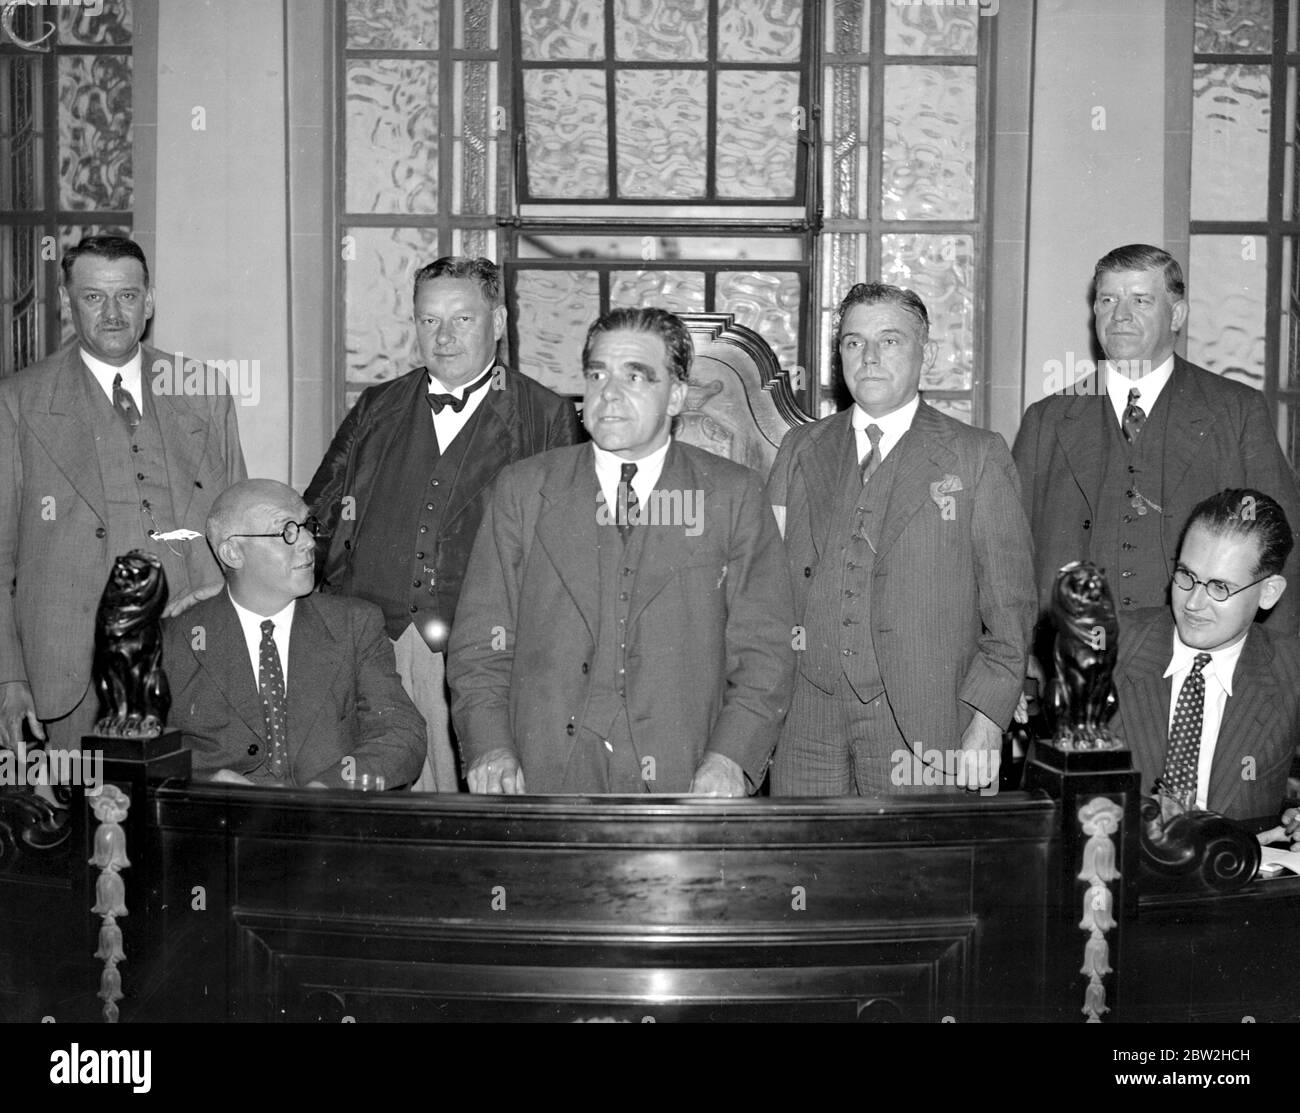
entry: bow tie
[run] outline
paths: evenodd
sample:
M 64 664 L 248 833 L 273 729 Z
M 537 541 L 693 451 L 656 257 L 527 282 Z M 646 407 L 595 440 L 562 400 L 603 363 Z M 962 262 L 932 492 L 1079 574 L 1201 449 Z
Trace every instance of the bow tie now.
M 453 412 L 458 413 L 462 411 L 470 396 L 489 382 L 495 373 L 495 367 L 488 370 L 482 377 L 464 389 L 463 396 L 458 399 L 453 395 L 449 394 L 429 392 L 427 396 L 429 406 L 434 414 L 440 414 L 444 407 L 450 407 Z

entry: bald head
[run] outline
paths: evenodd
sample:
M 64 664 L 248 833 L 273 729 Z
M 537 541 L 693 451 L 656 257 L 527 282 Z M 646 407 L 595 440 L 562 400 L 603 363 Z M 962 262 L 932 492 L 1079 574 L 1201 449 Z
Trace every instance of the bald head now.
M 206 534 L 209 543 L 225 568 L 219 549 L 223 541 L 235 534 L 263 532 L 265 527 L 257 523 L 267 511 L 277 510 L 283 507 L 292 511 L 303 504 L 296 491 L 284 484 L 270 479 L 248 479 L 229 486 L 214 501 L 207 519 Z
M 285 529 L 292 524 L 302 528 L 308 521 L 307 507 L 296 491 L 287 485 L 268 479 L 249 479 L 233 485 L 217 496 L 207 520 L 207 538 L 223 570 L 232 597 L 241 605 L 266 617 L 278 613 L 294 599 L 311 593 L 314 586 L 315 537 L 312 528 Z

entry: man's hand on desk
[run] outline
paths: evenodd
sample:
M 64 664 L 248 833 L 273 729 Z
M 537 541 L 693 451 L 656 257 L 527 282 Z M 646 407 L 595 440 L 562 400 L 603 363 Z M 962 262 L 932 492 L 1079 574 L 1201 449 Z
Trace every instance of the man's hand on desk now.
M 216 771 L 211 778 L 212 783 L 216 783 L 251 786 L 253 782 L 243 775 L 231 770 L 222 768 Z
M 36 714 L 33 697 L 27 683 L 19 681 L 0 684 L 0 749 L 7 748 L 16 751 L 23 740 L 22 726 L 24 718 L 35 737 L 43 741 L 46 737 L 43 727 Z
M 508 748 L 502 747 L 488 752 L 471 764 L 467 772 L 467 780 L 470 792 L 478 794 L 525 794 L 524 776 L 516 754 Z
M 971 721 L 962 735 L 962 748 L 963 775 L 958 780 L 969 792 L 997 785 L 999 779 L 1002 743 L 1002 729 L 980 711 L 975 710 Z
M 692 795 L 735 797 L 742 797 L 746 795 L 746 785 L 744 771 L 740 765 L 724 755 L 716 753 L 706 753 L 696 770 L 689 790 Z

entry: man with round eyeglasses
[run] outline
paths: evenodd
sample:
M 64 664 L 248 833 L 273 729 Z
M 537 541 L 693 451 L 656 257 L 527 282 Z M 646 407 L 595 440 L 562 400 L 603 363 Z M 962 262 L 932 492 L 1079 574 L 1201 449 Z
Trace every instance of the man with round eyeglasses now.
M 411 783 L 420 772 L 425 752 L 425 724 L 398 680 L 393 652 L 379 607 L 351 597 L 313 595 L 317 522 L 293 488 L 260 478 L 236 484 L 217 497 L 207 522 L 207 539 L 225 574 L 225 590 L 164 623 L 164 660 L 172 691 L 171 725 L 182 731 L 198 777 L 226 783 L 296 787 L 344 787 L 380 781 L 390 789 Z
M 1300 640 L 1260 624 L 1257 618 L 1277 605 L 1288 585 L 1281 572 L 1293 547 L 1292 529 L 1281 506 L 1268 495 L 1254 489 L 1227 489 L 1196 505 L 1183 531 L 1170 590 L 1171 607 L 1142 610 L 1120 638 L 1116 682 L 1119 710 L 1115 726 L 1131 748 L 1144 792 L 1162 791 L 1184 804 L 1242 820 L 1276 816 L 1285 797 L 1287 777 L 1300 735 Z

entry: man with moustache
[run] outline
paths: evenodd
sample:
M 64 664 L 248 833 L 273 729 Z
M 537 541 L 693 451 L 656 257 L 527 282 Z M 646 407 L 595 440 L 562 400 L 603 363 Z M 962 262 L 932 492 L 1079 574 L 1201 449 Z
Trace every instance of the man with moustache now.
M 448 669 L 454 717 L 472 793 L 683 793 L 736 797 L 759 790 L 788 703 L 793 670 L 791 595 L 777 529 L 757 473 L 671 437 L 671 421 L 684 405 L 693 352 L 689 331 L 677 317 L 658 308 L 612 310 L 590 326 L 584 348 L 584 422 L 595 443 L 548 451 L 501 472 L 474 548 L 452 634 Z
M 1300 495 L 1293 472 L 1282 453 L 1261 392 L 1194 366 L 1174 353 L 1174 344 L 1189 314 L 1181 268 L 1166 251 L 1143 243 L 1116 248 L 1097 262 L 1094 275 L 1095 334 L 1107 358 L 1099 370 L 1067 390 L 1033 404 L 1025 414 L 1013 448 L 1036 549 L 1036 574 L 1042 611 L 1048 609 L 1056 571 L 1070 561 L 1086 558 L 1105 570 L 1116 601 L 1122 632 L 1137 609 L 1165 606 L 1179 531 L 1197 502 L 1225 488 L 1252 488 L 1271 493 L 1292 523 L 1300 523 Z M 1269 626 L 1295 634 L 1300 628 L 1300 594 L 1288 593 L 1273 610 Z M 1037 660 L 1050 660 L 1044 622 Z M 1289 579 L 1300 573 L 1295 549 L 1284 572 Z
M 493 479 L 506 464 L 579 439 L 574 406 L 534 381 L 496 362 L 496 351 L 507 321 L 499 269 L 488 259 L 444 257 L 420 269 L 414 280 L 414 316 L 422 366 L 395 380 L 367 388 L 340 427 L 304 496 L 328 539 L 321 590 L 355 595 L 380 605 L 395 649 L 399 676 L 428 724 L 428 759 L 415 788 L 423 791 L 458 792 L 444 676 L 447 639 L 473 542 Z
M 1277 607 L 1288 586 L 1282 571 L 1293 548 L 1293 530 L 1279 503 L 1254 489 L 1229 489 L 1210 496 L 1193 508 L 1179 545 L 1171 589 L 1171 606 L 1135 612 L 1119 644 L 1115 678 L 1119 707 L 1114 727 L 1130 748 L 1146 793 L 1159 787 L 1185 804 L 1243 820 L 1278 815 L 1286 794 L 1288 772 L 1300 738 L 1300 639 L 1255 620 Z
M 1002 736 L 1019 698 L 1035 608 L 1029 536 L 1011 456 L 999 435 L 955 422 L 919 398 L 919 377 L 936 359 L 926 307 L 914 292 L 883 283 L 860 283 L 851 289 L 839 308 L 838 348 L 844 379 L 855 401 L 851 409 L 787 433 L 773 466 L 767 490 L 783 529 L 803 639 L 794 697 L 773 762 L 772 795 L 875 795 L 996 786 Z M 911 771 L 930 765 L 920 779 Z
M 231 396 L 168 393 L 177 359 L 140 343 L 155 306 L 146 257 L 138 245 L 122 236 L 86 237 L 62 256 L 61 308 L 77 334 L 70 346 L 0 383 L 0 746 L 19 747 L 25 727 L 53 748 L 77 750 L 98 719 L 98 700 L 91 685 L 96 608 L 116 556 L 137 548 L 159 559 L 166 574 L 173 611 L 220 584 L 220 572 L 201 535 L 215 496 L 246 474 Z M 159 365 L 170 374 L 155 377 Z
M 272 480 L 254 479 L 234 485 L 217 497 L 207 522 L 207 539 L 222 564 L 226 589 L 164 623 L 164 660 L 173 696 L 169 725 L 182 731 L 197 777 L 226 783 L 299 787 L 351 787 L 382 782 L 389 789 L 409 784 L 421 771 L 426 749 L 424 723 L 399 683 L 381 612 L 374 605 L 346 597 L 314 595 L 316 523 L 294 489 Z

